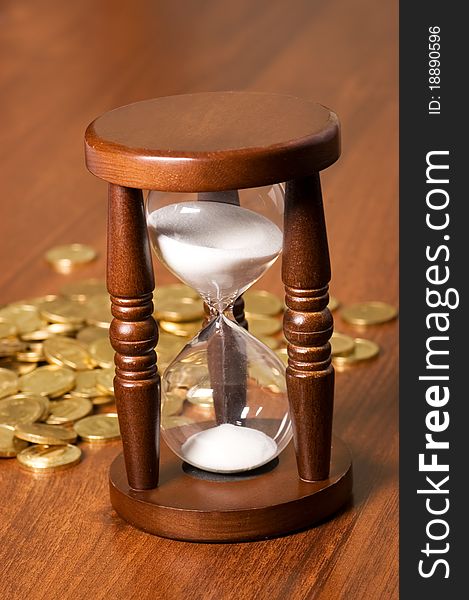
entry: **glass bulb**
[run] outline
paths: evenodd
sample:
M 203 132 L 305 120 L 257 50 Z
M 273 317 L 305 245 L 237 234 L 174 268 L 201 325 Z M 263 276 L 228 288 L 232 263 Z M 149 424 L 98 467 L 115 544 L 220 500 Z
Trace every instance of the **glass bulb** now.
M 225 315 L 220 314 L 205 327 L 182 351 L 166 370 L 162 379 L 162 433 L 167 444 L 180 458 L 194 466 L 208 471 L 228 473 L 252 470 L 272 461 L 285 447 L 292 437 L 285 380 L 285 368 L 276 354 Z
M 282 227 L 284 197 L 282 188 L 278 185 L 236 191 L 193 194 L 150 192 L 147 201 L 147 221 L 153 248 L 162 263 L 180 279 L 198 291 L 208 305 L 222 312 L 240 295 L 261 277 L 264 272 L 274 263 L 281 251 L 283 242 Z
M 285 367 L 276 354 L 239 326 L 233 319 L 232 308 L 235 299 L 256 281 L 276 260 L 282 250 L 283 190 L 279 185 L 237 191 L 185 194 L 150 192 L 147 201 L 147 220 L 153 249 L 162 262 L 181 280 L 197 290 L 210 308 L 210 321 L 168 366 L 162 379 L 162 431 L 167 444 L 180 458 L 196 467 L 209 471 L 229 473 L 255 469 L 273 460 L 284 448 L 292 436 L 285 381 Z

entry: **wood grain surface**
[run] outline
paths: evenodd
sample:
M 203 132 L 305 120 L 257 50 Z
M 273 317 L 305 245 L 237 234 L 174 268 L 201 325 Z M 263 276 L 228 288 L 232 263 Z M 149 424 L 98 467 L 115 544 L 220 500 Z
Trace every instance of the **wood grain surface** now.
M 112 184 L 109 187 L 109 201 L 107 259 L 107 286 L 111 297 L 113 318 L 110 328 L 110 341 L 116 353 L 114 360 L 116 366 L 114 384 L 114 390 L 127 472 L 130 484 L 135 489 L 151 489 L 158 484 L 160 413 L 160 375 L 157 369 L 155 347 L 158 340 L 158 328 L 152 315 L 154 308 L 153 300 L 154 276 L 142 194 L 140 189 L 125 188 Z
M 338 159 L 340 151 L 339 123 L 336 114 L 317 103 L 283 94 L 231 91 L 189 94 L 161 97 L 117 108 L 102 115 L 90 124 L 85 135 L 85 149 L 87 165 L 91 172 L 102 179 L 122 186 L 176 192 L 201 192 L 239 189 L 276 183 L 301 177 L 326 168 Z
M 309 482 L 299 481 L 294 446 L 289 444 L 273 467 L 265 465 L 261 476 L 245 473 L 246 477 L 239 476 L 236 481 L 228 481 L 226 476 L 205 473 L 203 477 L 188 468 L 181 469 L 181 462 L 165 443 L 161 444 L 159 486 L 152 489 L 135 491 L 129 487 L 123 456 L 119 455 L 110 467 L 110 494 L 112 505 L 121 518 L 144 531 L 175 540 L 205 542 L 243 542 L 255 540 L 264 540 L 302 530 L 309 526 L 322 522 L 345 506 L 350 498 L 353 481 L 351 457 L 348 447 L 337 436 L 333 441 L 330 474 L 327 480 Z
M 58 289 L 69 279 L 105 274 L 106 185 L 90 175 L 84 167 L 83 136 L 87 123 L 111 108 L 155 96 L 210 90 L 252 90 L 286 93 L 318 101 L 336 111 L 342 123 L 342 157 L 322 177 L 332 268 L 331 290 L 344 304 L 372 298 L 397 303 L 397 2 L 378 3 L 367 0 L 279 0 L 237 1 L 101 0 L 20 2 L 5 0 L 0 5 L 2 70 L 0 83 L 2 196 L 0 203 L 0 304 Z M 99 447 L 83 444 L 84 458 L 78 467 L 45 478 L 21 471 L 14 460 L 0 461 L 1 508 L 0 597 L 9 599 L 217 599 L 226 600 L 276 599 L 394 599 L 398 596 L 397 557 L 397 323 L 372 327 L 361 333 L 334 315 L 337 330 L 369 337 L 382 345 L 381 357 L 369 364 L 336 374 L 334 430 L 350 447 L 354 457 L 354 502 L 337 517 L 309 531 L 274 540 L 230 545 L 186 543 L 160 539 L 131 528 L 111 512 L 107 476 L 110 463 L 121 450 L 119 442 Z M 42 259 L 45 250 L 56 243 L 90 242 L 100 252 L 99 261 L 66 278 L 51 271 Z M 282 293 L 279 263 L 255 286 Z M 155 265 L 157 284 L 171 280 L 160 265 Z

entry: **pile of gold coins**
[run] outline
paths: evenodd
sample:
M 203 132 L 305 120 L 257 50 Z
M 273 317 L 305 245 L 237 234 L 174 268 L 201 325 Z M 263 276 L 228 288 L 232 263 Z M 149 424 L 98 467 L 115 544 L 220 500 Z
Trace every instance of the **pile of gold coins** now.
M 49 472 L 72 466 L 80 461 L 81 449 L 74 443 L 78 440 L 94 443 L 120 438 L 117 416 L 108 406 L 113 407 L 114 352 L 107 337 L 112 318 L 109 299 L 103 280 L 85 280 L 66 283 L 58 294 L 15 302 L 0 308 L 0 457 L 16 457 L 21 467 L 38 472 Z M 204 317 L 203 303 L 195 291 L 182 283 L 157 288 L 154 317 L 158 320 L 160 333 L 157 347 L 158 365 L 161 374 L 189 340 L 201 329 Z M 282 330 L 283 300 L 267 291 L 251 290 L 244 294 L 245 310 L 250 332 L 278 354 L 285 364 L 289 361 Z M 333 360 L 337 369 L 353 366 L 378 355 L 379 347 L 375 342 L 334 332 L 331 340 Z M 340 313 L 344 321 L 359 326 L 383 323 L 397 317 L 396 308 L 381 302 L 369 302 L 344 307 Z M 329 308 L 334 311 L 340 303 L 331 296 Z M 69 267 L 66 260 L 58 269 L 65 273 Z
M 111 319 L 109 298 L 103 282 L 98 279 L 66 284 L 59 295 L 51 295 L 12 303 L 0 309 L 0 457 L 16 457 L 22 467 L 38 472 L 56 471 L 76 464 L 81 459 L 81 449 L 73 443 L 79 439 L 93 444 L 120 438 L 116 412 L 100 412 L 107 406 L 113 406 L 114 353 L 108 339 L 108 330 Z
M 333 362 L 336 370 L 340 371 L 357 365 L 378 356 L 380 349 L 379 345 L 372 340 L 360 338 L 355 338 L 335 331 L 331 340 Z M 375 301 L 366 302 L 353 304 L 343 307 L 340 312 L 342 319 L 349 324 L 363 329 L 372 325 L 379 325 L 397 318 L 397 309 L 391 305 L 383 302 Z

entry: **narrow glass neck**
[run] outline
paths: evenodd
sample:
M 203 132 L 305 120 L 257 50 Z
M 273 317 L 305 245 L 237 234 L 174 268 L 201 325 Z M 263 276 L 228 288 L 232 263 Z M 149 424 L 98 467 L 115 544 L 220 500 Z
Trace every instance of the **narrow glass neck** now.
M 233 314 L 233 306 L 238 294 L 231 296 L 227 298 L 215 298 L 208 295 L 201 294 L 204 301 L 208 307 L 210 320 L 215 318 L 221 314 L 225 314 L 229 319 L 234 319 Z
M 236 320 L 233 313 L 234 302 L 232 302 L 228 305 L 225 304 L 217 306 L 214 306 L 207 303 L 209 311 L 209 320 L 211 321 L 217 318 L 222 315 L 225 315 L 229 319 L 233 321 L 237 321 Z

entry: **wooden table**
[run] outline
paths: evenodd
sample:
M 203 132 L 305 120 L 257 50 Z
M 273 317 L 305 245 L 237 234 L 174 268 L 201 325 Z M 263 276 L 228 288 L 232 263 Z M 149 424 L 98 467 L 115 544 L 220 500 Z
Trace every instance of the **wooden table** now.
M 343 154 L 341 160 L 322 175 L 333 270 L 332 291 L 344 304 L 372 298 L 397 303 L 397 3 L 375 3 L 370 0 L 224 1 L 85 0 L 64 3 L 57 0 L 23 3 L 7 0 L 2 3 L 1 149 L 3 191 L 0 206 L 0 303 L 58 290 L 67 278 L 53 273 L 41 259 L 45 250 L 56 243 L 90 242 L 101 253 L 98 262 L 69 277 L 79 278 L 105 274 L 106 185 L 85 172 L 83 157 L 83 132 L 95 116 L 113 107 L 149 97 L 204 90 L 248 89 L 288 93 L 315 99 L 333 108 L 343 120 Z M 100 447 L 83 444 L 84 458 L 79 467 L 44 478 L 20 471 L 14 460 L 0 461 L 1 508 L 0 593 L 1 598 L 183 599 L 380 599 L 397 598 L 397 326 L 396 322 L 357 333 L 380 342 L 382 353 L 378 360 L 337 375 L 335 430 L 351 447 L 354 457 L 354 501 L 339 516 L 311 530 L 276 540 L 236 545 L 191 544 L 160 539 L 130 528 L 110 510 L 106 477 L 110 462 L 120 450 L 119 442 Z M 257 286 L 282 293 L 278 264 Z M 336 313 L 336 329 L 357 335 Z M 160 265 L 155 265 L 158 283 L 170 281 Z

